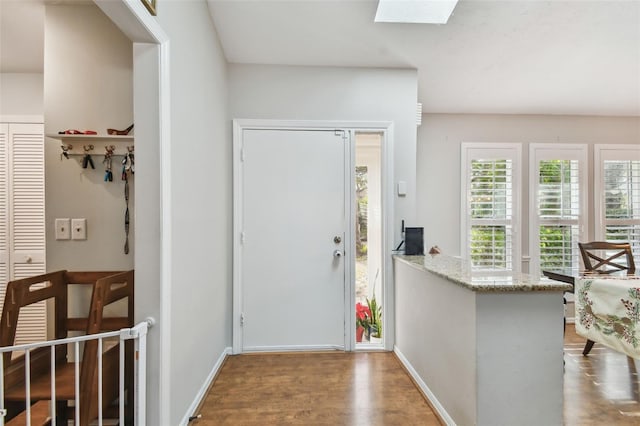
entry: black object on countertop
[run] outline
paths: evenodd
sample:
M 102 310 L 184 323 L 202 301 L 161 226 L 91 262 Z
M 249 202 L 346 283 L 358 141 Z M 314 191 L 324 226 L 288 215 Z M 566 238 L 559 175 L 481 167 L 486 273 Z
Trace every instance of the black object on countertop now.
M 424 255 L 424 227 L 405 227 L 405 255 Z

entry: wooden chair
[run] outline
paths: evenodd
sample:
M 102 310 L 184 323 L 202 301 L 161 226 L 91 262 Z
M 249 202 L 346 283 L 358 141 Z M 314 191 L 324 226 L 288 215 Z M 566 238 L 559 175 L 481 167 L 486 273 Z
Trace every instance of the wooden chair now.
M 0 325 L 0 345 L 9 346 L 14 344 L 20 309 L 31 304 L 51 299 L 54 310 L 53 320 L 54 339 L 69 337 L 69 332 L 80 331 L 90 334 L 133 326 L 134 288 L 134 272 L 77 272 L 59 271 L 34 277 L 13 281 L 8 284 Z M 98 416 L 98 371 L 97 366 L 98 344 L 97 339 L 85 342 L 80 369 L 80 425 L 85 426 Z M 9 419 L 25 409 L 25 354 L 12 358 L 12 353 L 5 353 L 3 358 L 4 370 L 5 399 L 9 410 Z M 75 401 L 75 364 L 67 362 L 67 345 L 60 345 L 55 348 L 56 413 L 62 425 L 66 419 L 68 401 Z M 51 348 L 39 348 L 30 352 L 31 402 L 39 408 L 35 412 L 41 412 L 41 405 L 52 399 L 50 374 Z M 102 360 L 103 410 L 118 397 L 119 345 L 103 350 Z M 70 318 L 68 314 L 68 294 L 73 285 L 93 286 L 88 317 Z M 131 419 L 133 415 L 133 342 L 126 342 L 125 387 L 127 394 L 127 418 Z M 127 316 L 105 317 L 105 307 L 123 299 L 127 299 Z
M 627 243 L 591 242 L 587 243 L 578 243 L 586 272 L 601 274 L 610 274 L 616 272 L 625 271 L 629 274 L 635 274 L 635 265 L 631 245 Z M 588 355 L 595 342 L 591 340 L 587 340 L 583 352 L 584 356 Z M 623 255 L 625 259 L 624 263 L 620 262 Z
M 625 270 L 630 274 L 635 273 L 635 267 L 633 255 L 630 243 L 589 242 L 591 243 L 578 243 L 586 271 L 607 274 Z M 622 263 L 618 259 L 625 256 L 626 262 Z

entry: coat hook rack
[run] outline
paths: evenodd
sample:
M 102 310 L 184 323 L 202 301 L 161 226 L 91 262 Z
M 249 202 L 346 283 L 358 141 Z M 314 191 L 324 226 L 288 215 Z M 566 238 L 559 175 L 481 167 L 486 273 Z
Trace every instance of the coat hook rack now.
M 87 168 L 87 166 L 92 166 L 91 156 L 96 154 L 96 146 L 92 144 L 87 144 L 81 145 L 82 151 L 78 145 L 75 150 L 72 144 L 68 143 L 61 143 L 61 161 L 63 157 L 69 159 L 75 156 L 82 156 L 82 164 L 83 168 Z M 135 145 L 104 145 L 104 157 L 110 159 L 114 157 L 127 157 L 126 162 L 132 165 L 135 149 Z

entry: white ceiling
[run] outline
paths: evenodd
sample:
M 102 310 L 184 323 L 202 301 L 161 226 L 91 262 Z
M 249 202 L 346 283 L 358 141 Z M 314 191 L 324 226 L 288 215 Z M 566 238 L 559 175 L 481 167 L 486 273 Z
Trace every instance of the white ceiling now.
M 447 25 L 394 24 L 374 23 L 377 0 L 304 0 L 290 1 L 207 0 L 227 59 L 232 63 L 413 68 L 418 70 L 419 99 L 425 112 L 539 114 L 624 115 L 640 116 L 640 1 L 587 0 L 555 1 L 504 1 L 460 0 Z
M 412 68 L 418 71 L 419 100 L 425 112 L 476 113 L 611 115 L 640 116 L 640 0 L 621 1 L 611 0 L 528 1 L 514 0 L 491 1 L 479 0 L 460 0 L 447 24 L 435 25 L 374 23 L 377 0 L 207 0 L 227 59 L 233 63 Z M 43 0 L 0 0 L 0 72 L 42 72 L 43 58 L 44 18 Z M 87 4 L 86 0 L 45 0 L 55 4 L 66 3 Z

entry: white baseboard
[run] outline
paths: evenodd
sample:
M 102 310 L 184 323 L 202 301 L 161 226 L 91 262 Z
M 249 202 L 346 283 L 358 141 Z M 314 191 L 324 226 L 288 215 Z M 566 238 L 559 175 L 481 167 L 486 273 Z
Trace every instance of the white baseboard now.
M 194 415 L 198 415 L 195 412 L 200 404 L 204 398 L 213 380 L 219 371 L 226 357 L 232 353 L 232 347 L 226 347 L 220 355 L 199 391 L 194 400 L 188 409 L 185 415 L 179 424 L 182 426 L 187 426 L 189 422 L 189 418 Z
M 280 346 L 247 346 L 243 347 L 243 353 L 256 352 L 288 352 L 311 351 L 334 351 L 336 350 L 341 351 L 345 350 L 344 346 L 338 345 L 282 345 Z
M 433 393 L 419 375 L 408 360 L 396 346 L 394 346 L 394 352 L 400 361 L 423 393 L 429 401 L 431 405 L 437 412 L 441 419 L 449 426 L 455 426 L 457 425 Z

